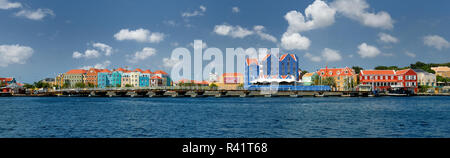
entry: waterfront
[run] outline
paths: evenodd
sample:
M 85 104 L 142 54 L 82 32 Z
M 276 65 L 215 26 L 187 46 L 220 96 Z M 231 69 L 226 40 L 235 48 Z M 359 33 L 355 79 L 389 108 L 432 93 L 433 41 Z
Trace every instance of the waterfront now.
M 12 97 L 0 98 L 0 137 L 157 137 L 208 138 L 223 137 L 227 138 L 236 137 L 264 138 L 269 137 L 297 138 L 308 137 L 450 137 L 450 97 L 446 96 L 438 97 L 424 97 L 418 97 L 344 98 L 346 97 L 304 98 L 215 98 L 211 97 L 203 98 L 97 98 L 75 97 Z

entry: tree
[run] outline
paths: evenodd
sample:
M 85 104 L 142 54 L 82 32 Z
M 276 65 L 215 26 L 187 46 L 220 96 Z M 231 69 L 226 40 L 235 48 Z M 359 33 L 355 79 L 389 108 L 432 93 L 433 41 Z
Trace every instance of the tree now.
M 65 82 L 62 86 L 62 88 L 69 88 L 70 86 L 70 84 L 66 82 L 66 84 Z
M 79 82 L 80 83 L 76 83 L 75 86 L 77 88 L 84 88 L 87 86 L 83 83 Z
M 362 70 L 364 69 L 358 66 L 353 66 L 352 69 L 354 69 L 356 74 L 359 74 L 361 70 Z
M 209 86 L 210 89 L 217 89 L 218 87 L 219 86 L 214 83 L 211 83 Z
M 36 86 L 26 83 L 25 83 L 23 87 L 27 89 L 34 89 L 35 87 Z
M 322 81 L 323 86 L 324 85 L 327 85 L 333 88 L 337 87 L 336 86 L 336 82 L 334 78 L 335 77 L 328 77 L 326 78 Z
M 446 83 L 450 82 L 450 78 L 446 78 L 438 75 L 436 77 L 436 81 L 438 82 L 442 82 Z
M 88 83 L 87 87 L 92 88 L 96 87 L 95 86 L 93 83 Z
M 134 87 L 132 85 L 128 84 L 127 84 L 124 86 L 128 88 L 129 87 Z
M 319 75 L 313 75 L 312 77 L 312 81 L 313 83 L 311 84 L 316 85 L 320 85 L 321 81 L 321 79 Z
M 5 87 L 6 85 L 6 83 L 2 81 L 0 81 L 0 87 Z

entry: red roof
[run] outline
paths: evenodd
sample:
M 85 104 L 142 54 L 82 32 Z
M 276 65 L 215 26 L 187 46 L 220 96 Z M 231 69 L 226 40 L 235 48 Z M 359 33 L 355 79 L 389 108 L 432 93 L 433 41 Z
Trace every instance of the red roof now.
M 110 73 L 112 72 L 107 69 L 104 69 L 99 72 L 101 73 Z
M 361 75 L 394 75 L 396 74 L 394 70 L 361 70 Z
M 9 82 L 13 80 L 13 78 L 0 78 L 0 80 L 4 81 L 5 82 Z
M 147 69 L 147 70 L 142 73 L 145 73 L 152 74 L 152 72 L 151 71 Z
M 83 74 L 87 72 L 87 70 L 81 69 L 73 69 L 65 73 L 68 74 Z
M 247 61 L 247 65 L 250 65 L 254 63 L 257 65 L 258 65 L 258 60 L 254 58 L 250 59 L 251 58 L 247 58 L 246 63 Z
M 153 73 L 155 74 L 160 74 L 167 75 L 167 73 L 161 70 L 158 70 Z
M 223 73 L 222 77 L 223 76 L 244 76 L 240 73 Z
M 123 72 L 128 71 L 122 68 L 119 68 L 113 71 L 121 71 Z
M 151 79 L 163 79 L 161 77 L 157 76 L 152 76 Z
M 412 69 L 406 69 L 404 70 L 400 70 L 396 71 L 397 76 L 398 75 L 403 74 L 405 74 L 410 70 Z
M 324 68 L 320 69 L 317 73 L 319 74 L 319 76 L 327 76 L 332 77 L 337 76 L 349 76 L 354 75 L 354 73 L 353 69 L 347 67 L 345 68 Z M 324 72 L 324 75 L 322 75 L 321 71 L 322 72 Z M 332 72 L 331 76 L 330 73 L 330 72 Z M 347 72 L 347 73 L 344 72 L 348 71 Z M 339 71 L 339 75 L 338 74 Z
M 135 72 L 139 72 L 143 73 L 143 70 L 142 70 L 138 68 L 137 68 L 133 71 Z

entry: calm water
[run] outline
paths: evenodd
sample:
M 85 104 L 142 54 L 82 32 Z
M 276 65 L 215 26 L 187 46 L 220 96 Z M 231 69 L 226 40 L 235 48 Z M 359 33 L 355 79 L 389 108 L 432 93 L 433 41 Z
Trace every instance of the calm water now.
M 404 98 L 392 97 L 370 98 L 210 98 L 69 98 L 65 97 L 53 98 L 30 98 L 14 97 L 12 98 L 0 98 L 0 137 L 297 137 L 450 137 L 450 97 L 414 97 Z

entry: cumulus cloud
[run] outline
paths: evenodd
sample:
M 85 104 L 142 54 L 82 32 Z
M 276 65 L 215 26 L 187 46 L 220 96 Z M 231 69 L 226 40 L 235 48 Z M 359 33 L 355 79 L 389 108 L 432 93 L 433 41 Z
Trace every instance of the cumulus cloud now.
M 136 30 L 122 29 L 117 33 L 114 35 L 115 39 L 120 41 L 127 40 L 133 40 L 139 42 L 158 43 L 164 40 L 165 35 L 163 33 L 155 32 L 151 32 L 148 30 L 141 28 Z
M 0 0 L 0 9 L 9 10 L 7 9 L 21 8 L 22 6 L 22 4 L 18 2 L 10 2 L 7 0 Z
M 99 51 L 91 49 L 86 50 L 84 53 L 81 53 L 77 51 L 73 52 L 73 53 L 72 57 L 77 59 L 81 58 L 85 58 L 89 59 L 96 58 L 100 57 L 100 55 Z
M 315 56 L 309 53 L 306 53 L 304 56 L 304 57 L 309 59 L 314 62 L 320 62 L 322 60 L 320 56 Z
M 98 49 L 106 53 L 104 54 L 107 56 L 111 56 L 113 52 L 113 51 L 112 47 L 106 44 L 102 43 L 95 43 L 94 42 L 93 47 Z
M 338 61 L 342 60 L 342 58 L 340 54 L 339 55 L 339 51 L 327 48 L 325 48 L 322 52 L 322 57 L 326 60 L 324 61 L 335 62 L 333 61 Z
M 265 27 L 261 25 L 257 25 L 253 27 L 255 28 L 253 29 L 254 31 L 261 39 L 270 41 L 276 43 L 277 41 L 277 39 L 273 36 L 264 32 L 265 31 Z
M 207 46 L 206 42 L 202 42 L 202 48 L 204 49 L 208 48 L 208 44 Z M 190 47 L 194 48 L 194 43 L 192 42 L 188 44 L 190 45 L 188 46 L 192 46 Z
M 384 11 L 381 11 L 377 13 L 369 12 L 370 8 L 369 4 L 364 0 L 335 0 L 335 1 L 331 3 L 332 8 L 334 8 L 340 13 L 349 18 L 357 21 L 366 26 L 377 28 L 388 29 L 392 29 L 394 26 L 394 21 L 391 17 L 390 14 Z
M 311 43 L 311 41 L 306 37 L 302 36 L 298 33 L 284 33 L 281 39 L 281 45 L 284 49 L 291 50 L 297 49 L 298 50 L 304 50 L 308 49 Z
M 182 17 L 192 17 L 199 16 L 203 16 L 206 11 L 206 7 L 202 5 L 200 5 L 199 10 L 196 10 L 192 12 L 184 12 L 182 13 Z
M 143 60 L 147 59 L 147 58 L 156 54 L 156 49 L 147 47 L 144 48 L 140 51 L 135 52 L 135 54 L 131 56 L 126 56 L 128 57 L 127 61 L 131 63 L 136 63 Z
M 232 7 L 232 13 L 239 13 L 240 11 L 241 10 L 237 7 Z
M 381 53 L 377 47 L 369 45 L 365 43 L 363 43 L 359 45 L 358 48 L 359 49 L 358 53 L 361 57 L 362 58 L 371 58 L 375 57 L 380 54 L 381 54 Z
M 447 40 L 440 36 L 436 35 L 428 35 L 423 38 L 424 44 L 427 46 L 433 47 L 439 50 L 441 50 L 445 48 L 449 48 L 450 47 L 450 43 Z
M 11 64 L 25 64 L 27 59 L 31 57 L 34 51 L 31 47 L 18 45 L 0 45 L 0 67 L 6 67 Z
M 322 51 L 320 56 L 316 56 L 312 54 L 308 53 L 305 54 L 304 57 L 309 59 L 310 60 L 314 62 L 319 62 L 323 60 L 329 62 L 333 62 L 342 60 L 342 56 L 340 55 L 339 51 L 328 48 L 324 48 L 324 50 Z
M 226 36 L 230 36 L 234 38 L 243 38 L 245 37 L 253 34 L 253 31 L 246 29 L 238 25 L 237 26 L 233 26 L 226 24 L 222 24 L 224 25 L 216 25 L 214 29 L 214 32 L 219 35 Z
M 335 15 L 336 11 L 335 9 L 328 6 L 325 2 L 320 0 L 316 0 L 305 9 L 305 16 L 300 12 L 294 10 L 287 13 L 284 17 L 288 22 L 289 26 L 288 27 L 288 33 L 296 33 L 315 29 L 332 25 L 335 21 Z
M 52 10 L 48 9 L 42 9 L 40 8 L 34 11 L 30 10 L 22 10 L 16 13 L 15 16 L 22 17 L 32 20 L 41 20 L 46 17 L 49 16 L 55 16 L 54 12 Z
M 113 48 L 112 47 L 108 45 L 103 43 L 97 42 L 98 43 L 93 43 L 92 46 L 95 49 L 88 49 L 83 53 L 81 53 L 78 51 L 73 52 L 72 57 L 76 59 L 83 58 L 90 59 L 97 58 L 101 56 L 101 52 L 102 52 L 106 55 L 104 56 L 111 56 L 113 52 Z
M 182 62 L 180 60 L 167 58 L 163 58 L 163 66 L 169 68 L 170 68 Z
M 378 34 L 379 40 L 380 41 L 384 43 L 398 43 L 399 40 L 397 38 L 385 33 L 380 33 Z
M 84 66 L 79 69 L 82 69 L 89 70 L 90 68 L 101 69 L 106 69 L 110 64 L 111 66 L 111 61 L 107 60 L 108 61 L 105 61 L 102 63 L 95 64 L 94 66 Z

